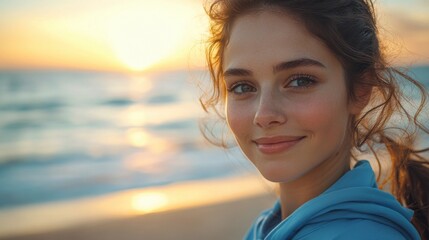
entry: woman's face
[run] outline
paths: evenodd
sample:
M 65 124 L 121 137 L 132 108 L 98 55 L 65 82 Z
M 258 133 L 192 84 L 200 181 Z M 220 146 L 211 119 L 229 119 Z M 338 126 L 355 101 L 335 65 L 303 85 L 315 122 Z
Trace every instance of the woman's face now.
M 227 122 L 243 152 L 267 179 L 276 182 L 288 182 L 298 179 L 311 171 L 317 171 L 324 162 L 343 161 L 342 167 L 349 164 L 349 148 L 348 125 L 351 114 L 356 114 L 357 108 L 348 103 L 343 68 L 332 52 L 318 39 L 311 35 L 299 21 L 289 16 L 271 11 L 263 11 L 242 16 L 237 19 L 231 30 L 230 40 L 224 52 L 224 79 L 228 91 L 226 101 Z

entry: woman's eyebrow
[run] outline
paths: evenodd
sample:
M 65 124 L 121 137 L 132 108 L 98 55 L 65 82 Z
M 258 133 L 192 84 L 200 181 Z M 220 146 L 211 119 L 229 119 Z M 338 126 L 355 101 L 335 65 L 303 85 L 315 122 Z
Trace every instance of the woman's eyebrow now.
M 306 58 L 301 58 L 299 59 L 293 60 L 280 63 L 273 67 L 273 73 L 276 73 L 283 70 L 287 70 L 293 68 L 307 66 L 315 66 L 325 68 L 327 67 L 320 62 L 312 59 Z
M 294 60 L 293 60 L 280 63 L 273 67 L 273 73 L 277 73 L 277 72 L 294 68 L 306 66 L 314 66 L 324 68 L 326 68 L 326 66 L 320 62 L 316 60 L 308 58 L 302 58 Z M 223 74 L 224 77 L 239 76 L 249 76 L 253 75 L 253 72 L 249 70 L 240 68 L 230 68 L 232 69 L 227 69 Z
M 224 77 L 233 76 L 249 76 L 253 75 L 253 72 L 249 70 L 245 69 L 237 68 L 230 68 L 232 69 L 227 69 L 223 74 Z

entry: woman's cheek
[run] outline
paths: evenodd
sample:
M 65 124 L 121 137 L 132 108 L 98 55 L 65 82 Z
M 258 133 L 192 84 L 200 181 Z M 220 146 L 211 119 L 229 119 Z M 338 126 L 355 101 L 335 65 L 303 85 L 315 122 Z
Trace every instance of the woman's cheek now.
M 249 112 L 250 112 L 248 108 L 242 104 L 238 104 L 234 102 L 230 102 L 232 103 L 227 103 L 226 111 L 227 117 L 227 122 L 230 129 L 232 131 L 236 138 L 241 136 L 242 134 L 246 132 L 245 129 L 249 129 L 249 124 L 252 124 L 253 120 L 250 115 Z
M 300 105 L 295 108 L 295 114 L 292 114 L 297 117 L 297 121 L 302 127 L 310 129 L 315 129 L 322 128 L 326 129 L 336 125 L 338 127 L 336 123 L 342 121 L 345 110 L 341 108 L 338 103 L 340 100 L 330 99 L 326 97 L 324 98 L 318 98 Z

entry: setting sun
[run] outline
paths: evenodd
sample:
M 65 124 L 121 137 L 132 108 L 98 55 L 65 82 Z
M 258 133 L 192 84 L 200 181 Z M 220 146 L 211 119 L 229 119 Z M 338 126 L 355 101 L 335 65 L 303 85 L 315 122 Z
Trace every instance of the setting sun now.
M 141 71 L 154 68 L 182 68 L 187 67 L 190 53 L 193 47 L 199 43 L 207 26 L 207 19 L 204 15 L 201 1 L 195 0 L 171 0 L 167 2 L 150 0 L 133 0 L 120 2 L 109 0 L 98 1 L 88 0 L 84 5 L 70 0 L 53 1 L 46 0 L 50 4 L 42 4 L 28 5 L 16 3 L 10 3 L 4 6 L 0 3 L 0 20 L 0 68 L 59 68 L 88 69 L 130 71 Z
M 132 70 L 142 70 L 159 61 L 171 53 L 182 41 L 187 29 L 188 22 L 186 5 L 175 2 L 170 3 L 167 9 L 164 2 L 154 2 L 142 3 L 136 8 L 122 12 L 111 18 L 107 27 L 107 32 L 108 40 L 119 60 L 127 67 Z M 150 9 L 150 11 L 142 12 L 142 9 Z

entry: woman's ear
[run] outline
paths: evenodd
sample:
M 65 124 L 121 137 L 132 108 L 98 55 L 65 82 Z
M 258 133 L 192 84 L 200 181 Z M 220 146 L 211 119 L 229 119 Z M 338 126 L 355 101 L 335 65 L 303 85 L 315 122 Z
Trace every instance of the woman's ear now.
M 360 113 L 368 104 L 371 98 L 373 86 L 369 83 L 371 82 L 370 74 L 363 74 L 362 79 L 355 84 L 354 89 L 354 98 L 351 100 L 349 108 L 351 114 L 356 115 Z

